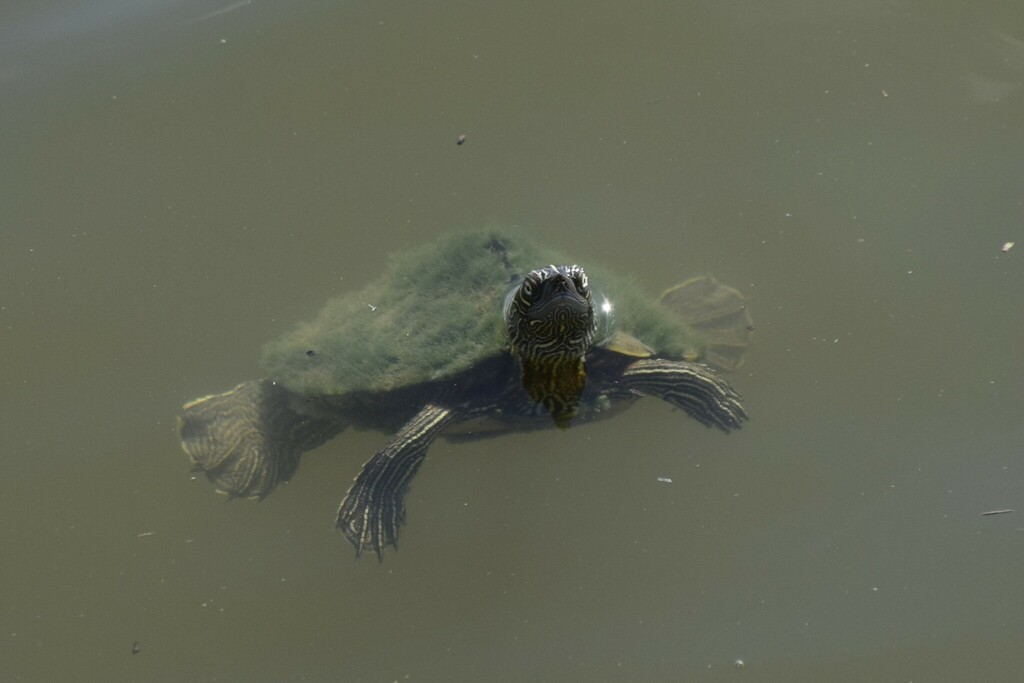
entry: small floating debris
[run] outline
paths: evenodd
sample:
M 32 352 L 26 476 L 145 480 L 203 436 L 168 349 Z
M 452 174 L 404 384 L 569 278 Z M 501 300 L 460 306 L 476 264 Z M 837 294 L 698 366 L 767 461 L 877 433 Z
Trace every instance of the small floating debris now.
M 378 307 L 372 304 L 370 304 L 368 303 L 367 305 L 372 313 L 376 311 Z
M 140 538 L 155 535 L 156 531 L 146 531 L 148 532 L 143 532 L 136 534 L 137 538 Z
M 138 654 L 141 650 L 141 647 L 139 641 L 134 641 L 133 644 L 131 652 L 134 655 Z
M 1000 510 L 994 510 L 981 513 L 981 516 L 990 516 L 1010 513 L 1014 513 L 1016 511 L 1013 509 L 1002 509 Z
M 673 483 L 672 479 L 668 477 L 659 476 L 658 478 L 657 476 L 657 481 L 664 483 Z
M 1004 254 L 1011 250 L 1015 244 L 1015 242 L 1011 241 L 1007 241 L 1009 242 L 1006 242 L 1002 245 L 1001 250 Z

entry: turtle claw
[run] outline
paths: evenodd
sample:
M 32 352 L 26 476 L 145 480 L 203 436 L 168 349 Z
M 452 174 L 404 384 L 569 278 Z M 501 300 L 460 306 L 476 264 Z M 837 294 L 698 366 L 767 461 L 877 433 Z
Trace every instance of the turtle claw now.
M 423 459 L 396 463 L 384 450 L 366 464 L 339 508 L 336 525 L 355 548 L 357 557 L 365 551 L 374 552 L 382 561 L 384 549 L 389 545 L 397 550 L 398 531 L 405 520 L 404 491 L 405 486 L 399 487 L 394 482 L 410 480 Z
M 397 529 L 392 529 L 390 536 L 383 528 L 380 515 L 371 513 L 368 507 L 361 515 L 353 510 L 347 510 L 344 503 L 339 511 L 336 525 L 345 537 L 354 546 L 357 558 L 365 551 L 370 551 L 376 553 L 378 560 L 382 562 L 384 549 L 387 545 L 391 545 L 397 549 Z

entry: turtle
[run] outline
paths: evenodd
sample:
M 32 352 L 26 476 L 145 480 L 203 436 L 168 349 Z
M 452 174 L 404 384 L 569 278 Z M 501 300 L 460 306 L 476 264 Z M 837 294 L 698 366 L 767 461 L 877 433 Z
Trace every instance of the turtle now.
M 655 301 L 629 278 L 614 275 L 594 263 L 584 267 L 537 243 L 530 232 L 510 227 L 451 233 L 392 257 L 377 279 L 363 289 L 333 298 L 315 318 L 263 347 L 263 379 L 247 381 L 226 392 L 195 399 L 184 404 L 178 423 L 183 450 L 219 491 L 233 497 L 261 499 L 296 472 L 301 456 L 351 427 L 391 432 L 393 436 L 363 467 L 340 505 L 335 524 L 359 554 L 397 548 L 399 528 L 406 521 L 405 494 L 435 438 L 469 439 L 547 427 L 564 428 L 613 416 L 645 395 L 659 397 L 704 425 L 731 432 L 748 420 L 737 391 L 702 359 L 730 369 L 739 366 L 753 326 L 741 294 L 707 276 L 683 282 Z

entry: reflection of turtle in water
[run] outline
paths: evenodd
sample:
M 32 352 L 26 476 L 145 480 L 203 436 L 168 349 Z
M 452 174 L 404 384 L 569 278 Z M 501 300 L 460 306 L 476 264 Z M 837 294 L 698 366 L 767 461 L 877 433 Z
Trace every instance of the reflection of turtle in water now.
M 751 324 L 738 292 L 701 277 L 666 292 L 661 303 L 650 301 L 631 283 L 588 267 L 557 265 L 569 262 L 537 247 L 515 230 L 490 230 L 452 236 L 397 256 L 379 281 L 358 292 L 333 299 L 314 320 L 266 347 L 263 362 L 269 378 L 245 383 L 226 393 L 197 399 L 184 406 L 180 432 L 184 451 L 220 490 L 232 496 L 261 498 L 296 471 L 301 454 L 326 442 L 349 426 L 397 431 L 391 441 L 365 464 L 341 505 L 336 524 L 357 549 L 381 553 L 386 545 L 395 545 L 405 511 L 403 496 L 433 440 L 456 422 L 461 436 L 578 423 L 602 417 L 646 394 L 662 398 L 704 424 L 731 431 L 747 418 L 735 392 L 709 368 L 693 361 L 702 357 L 732 368 L 740 364 Z

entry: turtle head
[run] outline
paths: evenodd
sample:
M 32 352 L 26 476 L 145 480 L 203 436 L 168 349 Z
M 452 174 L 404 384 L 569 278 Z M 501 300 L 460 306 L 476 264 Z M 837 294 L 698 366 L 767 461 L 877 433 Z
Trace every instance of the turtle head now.
M 549 410 L 559 427 L 566 427 L 576 412 L 585 382 L 584 357 L 594 340 L 597 327 L 591 292 L 585 272 L 578 266 L 556 266 L 552 265 L 529 272 L 507 298 L 504 312 L 509 342 L 522 367 L 524 387 L 533 399 Z
M 552 265 L 529 272 L 509 295 L 505 308 L 505 319 L 509 340 L 515 352 L 522 360 L 557 361 L 582 358 L 593 341 L 597 326 L 590 289 L 585 272 L 578 266 L 556 266 Z

